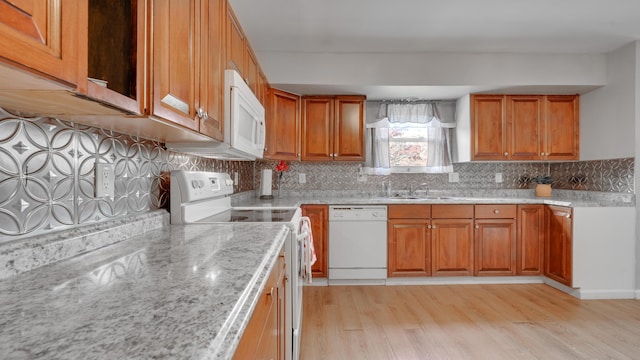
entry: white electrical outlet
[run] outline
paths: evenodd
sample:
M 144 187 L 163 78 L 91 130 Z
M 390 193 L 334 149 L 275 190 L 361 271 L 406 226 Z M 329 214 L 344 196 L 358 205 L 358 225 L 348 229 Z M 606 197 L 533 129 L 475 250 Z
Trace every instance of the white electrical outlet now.
M 108 197 L 114 198 L 115 178 L 114 170 L 112 164 L 101 163 L 97 163 L 95 167 L 94 185 L 95 193 L 95 198 Z
M 450 174 L 449 172 L 449 182 L 459 182 L 459 173 L 455 172 L 451 172 Z
M 234 186 L 237 186 L 239 183 L 239 177 L 238 172 L 234 172 Z
M 299 173 L 298 176 L 298 182 L 301 184 L 305 184 L 306 182 L 306 174 L 304 173 Z
M 501 183 L 503 182 L 503 178 L 502 173 L 496 173 L 495 176 L 495 182 L 497 183 Z

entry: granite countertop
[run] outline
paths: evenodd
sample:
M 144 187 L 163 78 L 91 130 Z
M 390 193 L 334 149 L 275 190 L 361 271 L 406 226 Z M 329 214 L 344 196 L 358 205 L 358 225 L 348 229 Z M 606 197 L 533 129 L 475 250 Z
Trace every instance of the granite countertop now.
M 179 359 L 224 359 L 231 358 L 266 280 L 289 231 L 283 224 L 245 224 L 177 225 L 165 226 L 82 255 L 16 275 L 0 282 L 0 358 L 7 359 L 55 358 L 60 359 L 132 359 L 164 358 Z
M 282 197 L 277 197 L 271 200 L 262 200 L 254 196 L 252 192 L 246 196 L 234 199 L 233 207 L 290 207 L 308 204 L 323 204 L 338 205 L 355 204 L 372 205 L 395 204 L 412 204 L 416 203 L 429 204 L 541 204 L 574 207 L 635 207 L 635 198 L 633 194 L 626 194 L 594 192 L 563 190 L 555 190 L 552 197 L 536 197 L 533 191 L 525 190 L 500 191 L 457 193 L 437 191 L 431 191 L 426 195 L 418 193 L 415 197 L 409 198 L 402 196 L 383 196 L 377 193 L 360 193 L 348 191 L 339 192 L 333 191 L 313 191 L 301 193 L 295 192 L 284 193 Z

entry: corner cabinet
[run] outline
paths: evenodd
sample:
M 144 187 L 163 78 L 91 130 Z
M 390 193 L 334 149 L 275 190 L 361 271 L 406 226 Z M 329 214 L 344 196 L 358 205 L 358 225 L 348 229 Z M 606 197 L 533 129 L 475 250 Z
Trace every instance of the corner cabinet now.
M 152 0 L 152 18 L 151 43 L 152 47 L 151 66 L 151 114 L 220 140 L 223 140 L 222 109 L 223 69 L 221 65 L 222 31 L 225 0 L 204 1 L 198 0 Z
M 304 205 L 301 207 L 302 211 L 302 215 L 310 218 L 312 230 L 314 247 L 317 259 L 312 268 L 312 277 L 319 278 L 326 278 L 328 274 L 328 205 Z
M 29 70 L 33 73 L 64 82 L 73 89 L 86 75 L 86 66 L 84 66 L 87 52 L 87 1 L 70 1 L 24 0 L 22 1 L 0 1 L 0 57 L 6 60 L 11 64 Z
M 579 156 L 579 97 L 575 95 L 472 95 L 470 107 L 471 136 L 471 160 L 576 160 Z
M 365 144 L 364 129 L 364 112 L 365 96 L 304 96 L 302 100 L 302 150 L 301 159 L 308 161 L 363 161 Z
M 266 143 L 264 157 L 269 159 L 286 160 L 300 160 L 300 137 L 301 133 L 300 112 L 300 96 L 272 88 L 269 90 L 267 111 L 266 118 Z
M 567 286 L 572 286 L 572 240 L 573 236 L 572 209 L 565 207 L 548 205 L 545 211 L 545 245 L 544 268 L 544 275 Z

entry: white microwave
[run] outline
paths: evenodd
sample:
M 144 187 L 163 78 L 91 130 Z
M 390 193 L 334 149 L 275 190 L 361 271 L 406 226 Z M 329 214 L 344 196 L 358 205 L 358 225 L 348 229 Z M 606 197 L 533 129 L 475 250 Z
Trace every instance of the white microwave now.
M 189 153 L 204 157 L 231 160 L 253 160 L 262 158 L 265 144 L 265 111 L 263 106 L 236 70 L 225 70 L 224 105 L 224 141 L 222 142 L 166 143 L 167 149 Z

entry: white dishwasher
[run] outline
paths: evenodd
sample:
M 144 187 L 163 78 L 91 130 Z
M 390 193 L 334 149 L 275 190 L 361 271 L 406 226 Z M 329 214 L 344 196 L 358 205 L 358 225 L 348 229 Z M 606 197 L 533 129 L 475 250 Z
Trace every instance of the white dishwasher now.
M 340 205 L 342 206 L 329 206 L 329 275 L 329 280 L 364 280 L 386 279 L 387 275 L 387 206 Z

